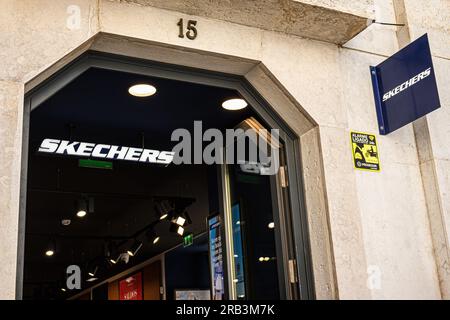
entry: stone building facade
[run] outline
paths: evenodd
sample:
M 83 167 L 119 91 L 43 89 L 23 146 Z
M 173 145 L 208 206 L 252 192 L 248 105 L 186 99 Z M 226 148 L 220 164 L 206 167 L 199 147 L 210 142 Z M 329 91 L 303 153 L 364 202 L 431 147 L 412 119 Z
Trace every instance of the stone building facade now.
M 450 0 L 269 0 L 225 1 L 193 0 L 0 0 L 0 253 L 2 251 L 0 299 L 19 299 L 21 273 L 19 240 L 22 178 L 21 174 L 24 95 L 86 51 L 93 50 L 184 66 L 244 76 L 298 135 L 302 157 L 300 166 L 303 179 L 316 299 L 446 299 L 450 298 L 450 103 Z M 441 102 L 440 109 L 386 136 L 379 136 L 369 69 L 425 33 L 429 36 Z M 349 136 L 350 130 L 377 133 L 382 170 L 378 173 L 356 171 L 353 167 Z M 197 20 L 198 35 L 195 40 L 179 37 L 177 23 L 180 18 Z M 373 20 L 404 25 L 398 26 L 375 24 Z

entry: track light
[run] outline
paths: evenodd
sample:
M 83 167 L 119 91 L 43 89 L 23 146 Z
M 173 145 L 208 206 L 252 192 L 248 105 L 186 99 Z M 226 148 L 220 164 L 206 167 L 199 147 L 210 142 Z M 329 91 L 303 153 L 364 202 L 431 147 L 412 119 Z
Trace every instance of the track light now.
M 50 240 L 47 246 L 45 253 L 46 256 L 50 257 L 54 255 L 56 251 L 56 247 L 55 240 Z
M 169 219 L 169 215 L 171 211 L 172 210 L 166 210 L 161 208 L 161 210 L 160 211 L 156 211 L 158 212 L 158 216 L 159 220 L 162 220 Z
M 67 290 L 65 283 L 65 281 L 61 280 L 60 280 L 56 282 L 55 285 L 61 292 L 62 293 L 66 292 Z
M 88 275 L 92 277 L 96 277 L 95 276 L 98 270 L 98 266 L 94 265 L 96 266 L 94 266 L 88 271 Z
M 186 219 L 187 224 L 190 224 L 188 225 L 192 224 L 192 220 L 190 216 L 186 210 L 184 213 L 184 215 Z
M 192 221 L 190 216 L 186 210 L 182 215 L 180 215 L 176 216 L 173 220 L 174 223 L 180 226 L 184 226 L 186 224 L 192 224 Z
M 84 195 L 83 198 L 79 199 L 76 206 L 77 206 L 76 212 L 77 217 L 81 218 L 85 217 L 88 213 L 90 213 L 94 212 L 94 198 L 86 198 Z
M 117 260 L 112 257 L 109 257 L 108 260 L 111 264 L 117 264 Z
M 93 264 L 88 268 L 87 272 L 89 277 L 85 280 L 88 282 L 92 282 L 98 280 L 97 273 L 99 268 L 97 264 Z
M 104 251 L 104 255 L 107 261 L 112 264 L 116 264 L 118 262 L 119 258 L 117 254 L 117 250 L 116 245 L 111 241 L 107 241 L 109 242 L 105 243 Z
M 153 229 L 150 229 L 146 232 L 146 236 L 149 242 L 153 243 L 151 244 L 157 244 L 155 243 L 159 242 L 160 238 Z
M 159 220 L 162 220 L 166 218 L 167 217 L 167 213 L 163 212 L 163 211 L 160 204 L 159 203 L 155 203 L 154 208 L 154 210 Z
M 108 258 L 108 262 L 112 264 L 113 265 L 115 265 L 122 261 L 122 262 L 127 263 L 128 263 L 130 255 L 126 252 L 124 252 Z
M 162 220 L 166 219 L 168 216 L 168 214 L 167 213 L 163 213 L 160 217 L 159 219 Z
M 183 226 L 181 226 L 174 222 L 176 221 L 174 219 L 171 223 L 169 231 L 175 233 L 176 233 L 181 236 L 183 235 L 185 230 Z
M 177 225 L 182 226 L 185 224 L 186 220 L 186 219 L 181 216 L 179 216 L 175 218 L 174 221 Z
M 127 251 L 128 255 L 133 256 L 135 256 L 142 246 L 143 244 L 142 242 L 135 240 L 132 246 Z
M 170 214 L 173 210 L 174 209 L 172 205 L 168 200 L 164 199 L 164 200 L 156 202 L 154 207 L 155 211 L 158 216 L 159 220 L 163 220 L 169 217 Z
M 77 217 L 83 218 L 82 217 L 86 216 L 87 212 L 87 203 L 85 199 L 79 199 L 77 205 Z

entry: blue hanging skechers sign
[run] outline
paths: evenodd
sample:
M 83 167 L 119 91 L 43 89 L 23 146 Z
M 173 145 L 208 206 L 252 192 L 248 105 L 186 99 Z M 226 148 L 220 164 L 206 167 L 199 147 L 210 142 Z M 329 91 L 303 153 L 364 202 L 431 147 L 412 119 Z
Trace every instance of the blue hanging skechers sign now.
M 415 41 L 377 66 L 371 68 L 370 66 L 380 135 L 385 135 L 439 108 L 440 104 L 435 76 L 428 39 L 426 34 Z

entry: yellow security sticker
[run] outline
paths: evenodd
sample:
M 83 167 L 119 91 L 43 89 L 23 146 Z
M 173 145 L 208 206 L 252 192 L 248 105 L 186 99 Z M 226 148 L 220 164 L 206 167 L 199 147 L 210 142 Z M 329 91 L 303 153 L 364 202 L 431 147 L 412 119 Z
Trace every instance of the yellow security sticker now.
M 366 133 L 356 132 L 350 132 L 351 136 L 352 149 L 354 165 L 356 169 L 372 171 L 380 171 L 380 167 L 379 154 L 375 135 Z

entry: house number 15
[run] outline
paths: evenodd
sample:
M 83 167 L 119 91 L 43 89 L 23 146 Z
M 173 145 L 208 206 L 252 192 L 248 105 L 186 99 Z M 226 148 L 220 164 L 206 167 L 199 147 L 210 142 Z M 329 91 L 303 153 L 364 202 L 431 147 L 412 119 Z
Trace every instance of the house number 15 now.
M 193 20 L 188 20 L 186 26 L 186 32 L 184 32 L 184 21 L 181 17 L 177 25 L 179 28 L 179 33 L 178 37 L 180 38 L 184 38 L 185 36 L 190 40 L 194 40 L 197 36 L 197 31 L 196 24 L 197 26 L 197 21 Z

